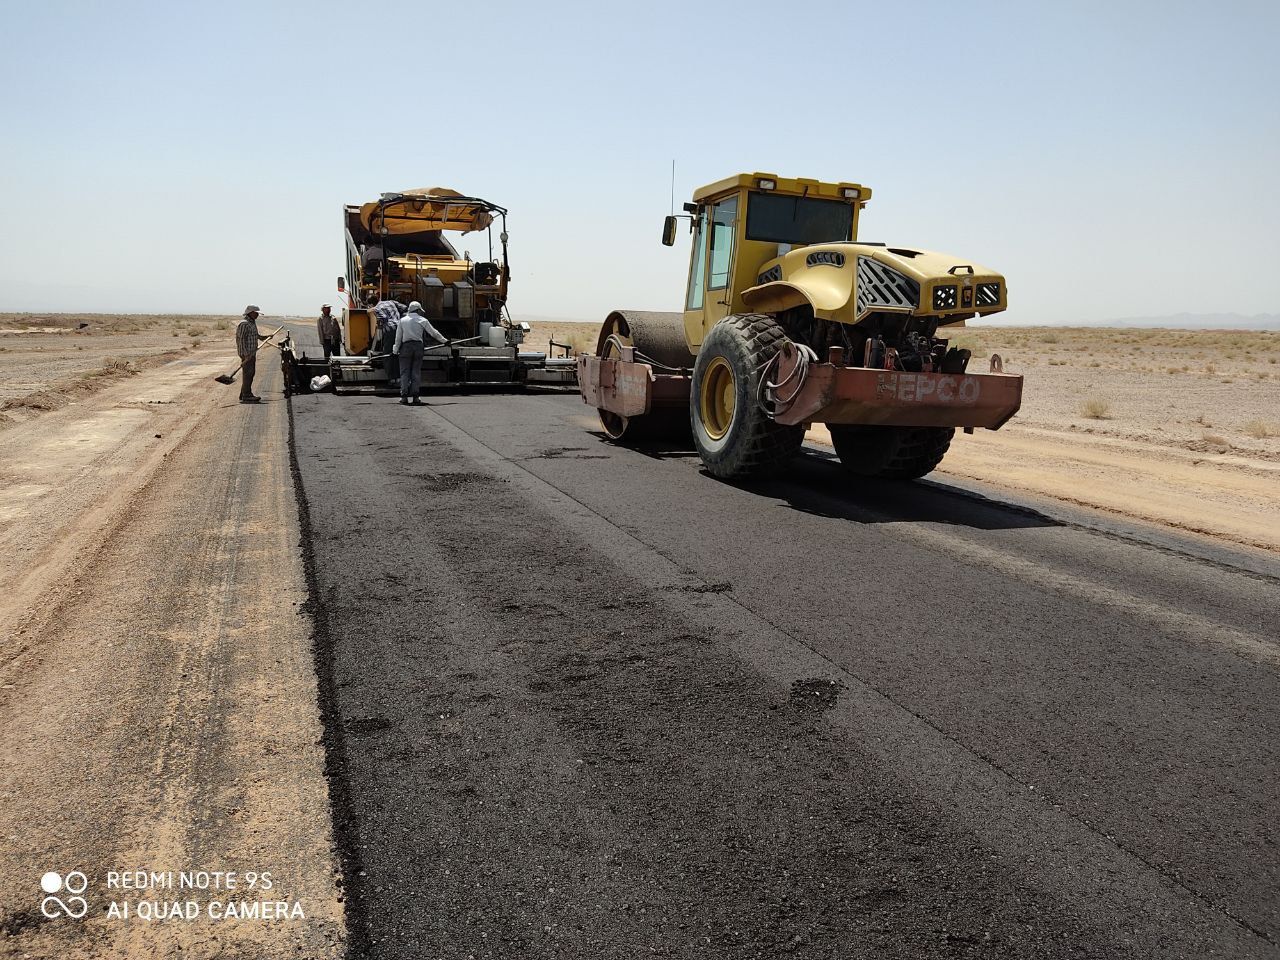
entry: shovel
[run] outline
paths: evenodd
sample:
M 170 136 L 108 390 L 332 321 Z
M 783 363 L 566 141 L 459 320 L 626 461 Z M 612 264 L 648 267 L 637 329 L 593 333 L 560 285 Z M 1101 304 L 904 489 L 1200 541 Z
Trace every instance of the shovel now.
M 215 381 L 224 384 L 233 384 L 235 377 L 246 363 L 248 358 L 245 359 L 229 374 L 216 376 Z M 266 346 L 277 333 L 284 328 L 284 323 L 271 333 L 266 340 L 259 344 L 255 352 L 254 356 L 256 356 L 256 352 Z

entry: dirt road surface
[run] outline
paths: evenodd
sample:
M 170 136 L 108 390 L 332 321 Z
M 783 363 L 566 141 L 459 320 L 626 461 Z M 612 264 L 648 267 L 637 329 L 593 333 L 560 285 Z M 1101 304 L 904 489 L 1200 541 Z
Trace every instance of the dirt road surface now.
M 0 847 L 0 957 L 337 957 L 343 941 L 343 918 L 334 863 L 309 628 L 300 612 L 306 598 L 287 448 L 286 406 L 270 361 L 260 385 L 271 401 L 256 408 L 235 403 L 235 388 L 216 385 L 211 378 L 228 367 L 227 352 L 206 349 L 124 380 L 82 400 L 6 429 L 0 460 L 0 540 L 5 588 L 0 594 L 0 723 L 5 739 L 0 784 L 4 844 Z M 110 871 L 236 871 L 242 880 L 236 891 L 171 888 L 111 890 Z M 43 916 L 41 876 L 48 871 L 86 874 L 86 917 Z M 299 902 L 306 917 L 287 922 L 213 921 L 204 913 L 214 900 Z M 144 922 L 135 910 L 141 901 L 197 903 L 201 917 Z M 111 902 L 129 902 L 135 911 L 128 921 L 105 915 Z M 248 873 L 273 875 L 271 892 L 245 881 Z
M 1277 957 L 1280 934 L 1280 858 L 1276 856 L 1280 745 L 1280 567 L 1274 558 L 1098 522 L 1094 514 L 1039 514 L 946 483 L 852 486 L 832 459 L 812 450 L 786 479 L 742 486 L 717 482 L 684 450 L 618 448 L 603 441 L 592 413 L 575 396 L 436 396 L 415 410 L 378 397 L 295 397 L 293 423 L 318 621 L 321 685 L 356 954 L 380 957 Z

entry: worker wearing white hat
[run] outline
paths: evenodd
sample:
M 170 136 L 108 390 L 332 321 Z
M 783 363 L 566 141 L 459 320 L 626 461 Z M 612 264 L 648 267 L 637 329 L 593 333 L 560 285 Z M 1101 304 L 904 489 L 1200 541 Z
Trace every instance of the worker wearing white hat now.
M 425 338 L 430 337 L 439 343 L 449 343 L 448 339 L 433 327 L 423 314 L 422 305 L 416 300 L 409 305 L 407 314 L 402 318 L 396 328 L 393 351 L 400 359 L 400 382 L 401 404 L 409 404 L 411 397 L 413 405 L 420 405 L 419 395 Z
M 326 361 L 334 354 L 341 354 L 342 350 L 341 343 L 342 335 L 338 319 L 331 314 L 331 304 L 323 304 L 317 322 L 317 331 Z

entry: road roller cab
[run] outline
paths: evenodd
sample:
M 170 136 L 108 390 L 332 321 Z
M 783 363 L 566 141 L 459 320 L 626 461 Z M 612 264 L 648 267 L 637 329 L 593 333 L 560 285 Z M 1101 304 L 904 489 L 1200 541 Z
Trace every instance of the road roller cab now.
M 858 240 L 860 218 L 872 191 L 859 183 L 782 178 L 768 172 L 735 175 L 699 189 L 683 208 L 693 237 L 684 309 L 679 315 L 615 310 L 603 323 L 595 355 L 579 357 L 579 383 L 585 402 L 597 407 L 607 433 L 615 440 L 686 429 L 710 473 L 732 477 L 775 470 L 799 449 L 808 424 L 827 423 L 840 458 L 853 473 L 898 478 L 919 477 L 940 463 L 956 427 L 997 429 L 1020 409 L 1022 377 L 1004 373 L 996 356 L 988 372 L 969 373 L 969 352 L 952 347 L 940 332 L 1008 307 L 1004 276 L 969 260 L 928 250 Z M 667 217 L 662 242 L 674 244 L 679 217 Z

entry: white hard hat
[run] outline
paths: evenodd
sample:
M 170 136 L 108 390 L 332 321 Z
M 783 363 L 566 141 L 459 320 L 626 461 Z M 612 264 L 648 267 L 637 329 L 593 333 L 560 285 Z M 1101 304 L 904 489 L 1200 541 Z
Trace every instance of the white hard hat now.
M 410 303 L 408 307 L 408 312 L 413 313 L 422 313 L 423 309 L 421 303 L 415 300 Z

